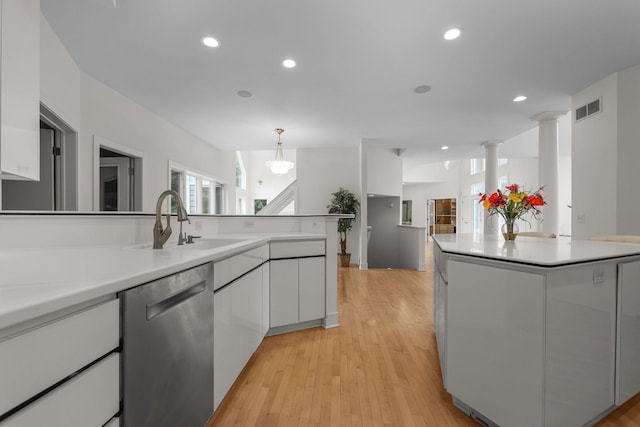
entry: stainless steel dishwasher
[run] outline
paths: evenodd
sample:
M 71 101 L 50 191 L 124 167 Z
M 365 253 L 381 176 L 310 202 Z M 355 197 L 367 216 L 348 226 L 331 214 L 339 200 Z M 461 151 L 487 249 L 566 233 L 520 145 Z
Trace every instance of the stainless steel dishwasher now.
M 121 292 L 122 328 L 122 371 L 123 427 L 162 427 L 203 427 L 213 411 L 213 267 L 210 263 Z

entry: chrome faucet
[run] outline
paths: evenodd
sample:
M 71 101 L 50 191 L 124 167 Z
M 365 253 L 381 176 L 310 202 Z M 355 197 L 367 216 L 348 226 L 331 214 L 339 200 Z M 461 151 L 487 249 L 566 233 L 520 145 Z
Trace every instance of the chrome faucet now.
M 164 244 L 169 238 L 172 231 L 170 225 L 170 213 L 166 214 L 167 226 L 163 229 L 161 214 L 161 209 L 165 198 L 170 195 L 174 197 L 178 205 L 177 214 L 177 219 L 180 223 L 180 229 L 182 229 L 182 222 L 186 221 L 190 222 L 182 200 L 177 192 L 173 190 L 166 190 L 159 196 L 156 207 L 156 218 L 153 233 L 154 238 L 153 249 L 162 249 Z

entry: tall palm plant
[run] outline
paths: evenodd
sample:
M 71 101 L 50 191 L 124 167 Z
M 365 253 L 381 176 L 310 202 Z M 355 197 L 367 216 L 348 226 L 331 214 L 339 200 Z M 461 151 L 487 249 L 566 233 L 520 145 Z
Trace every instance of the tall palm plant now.
M 332 193 L 332 197 L 329 205 L 327 205 L 330 214 L 350 214 L 354 215 L 354 218 L 342 218 L 338 220 L 338 230 L 340 238 L 341 255 L 347 255 L 346 249 L 347 235 L 348 231 L 352 228 L 353 223 L 360 207 L 360 203 L 356 195 L 348 190 L 344 189 L 340 186 L 339 191 Z

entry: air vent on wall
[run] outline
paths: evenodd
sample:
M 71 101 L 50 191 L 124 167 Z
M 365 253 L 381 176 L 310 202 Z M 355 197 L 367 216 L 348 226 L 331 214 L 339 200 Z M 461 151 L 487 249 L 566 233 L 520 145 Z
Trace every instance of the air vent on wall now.
M 601 111 L 601 98 L 599 98 L 582 106 L 576 109 L 575 114 L 575 121 L 579 121 Z

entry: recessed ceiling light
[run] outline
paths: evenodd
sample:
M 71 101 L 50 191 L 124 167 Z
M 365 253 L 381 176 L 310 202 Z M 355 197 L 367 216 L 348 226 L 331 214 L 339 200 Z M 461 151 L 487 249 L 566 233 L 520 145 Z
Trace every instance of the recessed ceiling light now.
M 441 147 L 441 150 L 448 150 L 449 147 L 445 145 Z
M 210 47 L 217 47 L 219 46 L 219 42 L 214 38 L 209 36 L 206 36 L 201 39 L 201 40 L 204 45 Z
M 458 38 L 461 34 L 463 29 L 459 28 L 453 28 L 448 30 L 444 33 L 444 38 L 447 40 L 454 40 Z
M 414 88 L 414 92 L 420 94 L 428 92 L 431 90 L 431 87 L 427 85 L 421 85 Z
M 285 59 L 282 64 L 284 67 L 288 68 L 292 68 L 296 66 L 296 62 L 294 60 L 290 59 Z
M 243 98 L 252 98 L 253 96 L 252 92 L 251 92 L 247 90 L 240 90 L 236 92 L 237 96 Z
M 527 97 L 522 95 L 518 96 L 513 99 L 513 102 L 521 102 L 527 99 Z
M 368 197 L 371 198 L 372 198 L 376 196 L 373 194 L 368 194 Z

